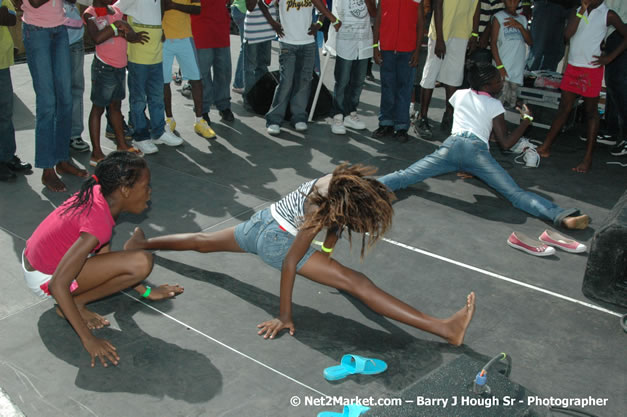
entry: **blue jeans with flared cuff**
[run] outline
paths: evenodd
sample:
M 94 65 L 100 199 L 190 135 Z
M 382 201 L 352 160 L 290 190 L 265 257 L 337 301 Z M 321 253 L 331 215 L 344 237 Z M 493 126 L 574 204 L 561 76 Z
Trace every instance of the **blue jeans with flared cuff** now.
M 130 109 L 130 122 L 133 127 L 133 140 L 140 141 L 159 138 L 165 132 L 165 111 L 163 87 L 163 67 L 161 62 L 159 63 L 147 65 L 128 62 L 127 66 L 128 70 L 129 103 Z M 150 125 L 149 127 L 144 113 L 147 105 L 150 116 Z
M 84 51 L 83 38 L 81 40 L 70 45 L 71 67 L 71 86 L 72 104 L 71 131 L 70 138 L 76 138 L 81 137 L 84 129 L 84 107 L 83 98 L 85 86 L 84 67 Z
M 335 79 L 335 83 L 331 117 L 340 114 L 345 116 L 356 110 L 360 100 L 360 97 L 366 76 L 368 59 L 345 60 L 337 55 L 335 62 L 335 67 L 334 71 Z
M 564 209 L 544 198 L 520 188 L 510 176 L 491 155 L 487 143 L 471 133 L 464 132 L 462 136 L 453 135 L 446 139 L 440 148 L 405 169 L 388 174 L 378 179 L 382 183 L 393 191 L 399 190 L 434 176 L 460 171 L 467 172 L 477 177 L 501 194 L 517 208 L 542 219 L 551 221 L 557 226 L 561 225 L 564 218 L 578 213 L 578 209 Z
M 381 95 L 379 121 L 379 126 L 393 126 L 395 130 L 408 130 L 410 124 L 409 117 L 409 107 L 411 100 L 411 91 L 415 74 L 415 68 L 411 67 L 409 63 L 413 52 L 381 51 L 383 61 L 381 65 L 380 73 L 381 79 Z
M 220 111 L 230 109 L 231 105 L 230 89 L 232 68 L 230 50 L 229 46 L 222 48 L 209 48 L 197 49 L 198 60 L 202 83 L 203 93 L 203 113 L 208 113 L 212 104 Z
M 244 88 L 244 22 L 246 14 L 241 12 L 237 7 L 231 5 L 231 13 L 233 20 L 237 26 L 239 31 L 241 44 L 234 77 L 233 82 L 233 88 Z
M 271 40 L 254 43 L 245 43 L 244 46 L 244 97 L 244 101 L 246 104 L 246 98 L 245 96 L 264 75 L 269 72 L 268 68 L 271 63 Z
M 308 117 L 306 109 L 309 100 L 315 55 L 316 45 L 312 37 L 312 42 L 308 44 L 296 45 L 281 42 L 279 59 L 280 69 L 280 78 L 279 83 L 275 90 L 271 107 L 266 116 L 266 126 L 275 124 L 280 125 L 284 119 L 287 108 L 289 104 L 292 117 L 290 121 L 293 125 L 300 122 L 306 122 Z
M 7 162 L 15 155 L 16 151 L 15 131 L 12 120 L 13 112 L 13 93 L 10 68 L 0 69 L 0 162 Z
M 35 167 L 44 169 L 53 168 L 57 163 L 69 160 L 69 147 L 72 118 L 71 67 L 70 50 L 66 26 L 60 26 L 49 28 L 35 26 L 22 22 L 22 37 L 26 52 L 27 62 L 30 72 L 36 97 L 35 158 Z

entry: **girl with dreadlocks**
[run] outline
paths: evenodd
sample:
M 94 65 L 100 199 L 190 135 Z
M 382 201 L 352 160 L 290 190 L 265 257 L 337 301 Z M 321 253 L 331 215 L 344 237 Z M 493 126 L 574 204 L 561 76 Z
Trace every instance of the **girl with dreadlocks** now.
M 578 209 L 564 209 L 533 193 L 522 190 L 490 154 L 489 147 L 489 139 L 492 133 L 503 148 L 508 149 L 516 144 L 533 119 L 530 111 L 525 104 L 519 109 L 521 116 L 521 124 L 508 135 L 504 115 L 505 111 L 500 101 L 496 99 L 503 87 L 503 79 L 498 69 L 490 64 L 481 63 L 473 65 L 469 75 L 470 89 L 459 90 L 451 97 L 450 102 L 454 108 L 452 134 L 436 151 L 416 162 L 406 169 L 397 171 L 378 179 L 393 191 L 399 190 L 434 176 L 457 171 L 467 172 L 477 177 L 504 196 L 516 207 L 532 215 L 569 229 L 586 229 L 590 220 L 588 216 L 580 214 Z
M 192 250 L 204 253 L 222 251 L 256 253 L 263 261 L 281 271 L 279 317 L 259 324 L 259 334 L 272 340 L 282 329 L 289 329 L 290 334 L 294 335 L 294 324 L 292 320 L 292 294 L 296 273 L 314 281 L 347 292 L 359 299 L 377 313 L 442 337 L 454 345 L 461 345 L 475 308 L 475 293 L 468 295 L 465 306 L 448 319 L 437 319 L 424 314 L 381 290 L 363 274 L 346 267 L 330 257 L 341 232 L 346 230 L 350 242 L 352 231 L 362 234 L 361 255 L 377 241 L 390 226 L 393 213 L 391 201 L 394 197 L 380 182 L 365 176 L 374 174 L 375 170 L 370 167 L 341 165 L 331 174 L 305 183 L 279 201 L 252 216 L 249 220 L 239 225 L 213 233 L 196 233 L 171 235 L 146 239 L 139 227 L 124 247 L 130 249 L 145 249 Z M 313 240 L 324 228 L 326 235 L 321 251 L 314 250 L 311 246 Z
M 80 338 L 83 345 L 90 355 L 92 368 L 97 356 L 104 367 L 108 360 L 116 366 L 119 359 L 114 346 L 106 340 L 96 338 L 89 329 L 101 328 L 109 323 L 105 318 L 86 309 L 85 305 L 132 286 L 144 297 L 153 300 L 172 297 L 183 292 L 183 287 L 164 285 L 157 288 L 151 288 L 140 283 L 152 272 L 152 254 L 139 250 L 128 250 L 111 252 L 109 243 L 116 218 L 123 212 L 140 213 L 146 208 L 151 195 L 150 172 L 143 158 L 133 153 L 118 151 L 112 153 L 98 164 L 93 175 L 83 183 L 80 191 L 54 210 L 37 228 L 27 242 L 22 258 L 24 277 L 29 288 L 41 297 L 53 297 L 58 304 L 57 313 L 68 320 Z

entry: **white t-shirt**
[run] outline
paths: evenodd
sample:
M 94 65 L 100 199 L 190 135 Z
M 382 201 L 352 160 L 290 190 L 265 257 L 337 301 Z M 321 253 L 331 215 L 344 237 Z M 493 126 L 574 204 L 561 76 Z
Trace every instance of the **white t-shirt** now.
M 520 30 L 510 27 L 505 27 L 505 20 L 509 18 L 513 18 L 520 23 L 523 27 L 527 28 L 527 21 L 526 17 L 520 14 L 514 17 L 503 10 L 496 13 L 493 18 L 499 22 L 500 28 L 498 35 L 497 45 L 500 58 L 508 74 L 507 81 L 515 83 L 519 85 L 523 85 L 523 75 L 526 59 L 526 55 L 527 51 L 525 41 Z
M 161 12 L 161 2 L 158 0 L 118 0 L 115 4 L 123 13 L 133 18 L 133 22 L 136 23 L 148 25 L 161 26 L 162 19 Z
M 598 66 L 591 63 L 595 59 L 592 57 L 601 55 L 601 44 L 605 37 L 607 32 L 607 15 L 609 10 L 606 5 L 603 3 L 590 12 L 584 12 L 584 16 L 588 19 L 588 24 L 581 18 L 576 32 L 570 40 L 570 46 L 568 60 L 569 64 L 577 67 L 598 68 Z
M 489 139 L 493 124 L 493 118 L 506 112 L 501 102 L 484 92 L 479 92 L 469 89 L 462 90 L 457 90 L 449 100 L 454 109 L 452 132 L 453 135 L 465 132 L 470 132 L 477 136 L 489 146 Z
M 308 35 L 309 28 L 312 24 L 313 13 L 313 5 L 312 0 L 278 0 L 280 21 L 285 36 L 279 39 L 280 42 L 295 45 L 303 45 L 315 42 L 313 35 Z
M 333 54 L 347 60 L 367 59 L 373 57 L 373 37 L 369 14 L 364 0 L 333 0 L 333 15 L 339 17 L 342 24 L 340 29 L 337 32 L 332 25 L 329 27 L 328 40 L 325 47 Z

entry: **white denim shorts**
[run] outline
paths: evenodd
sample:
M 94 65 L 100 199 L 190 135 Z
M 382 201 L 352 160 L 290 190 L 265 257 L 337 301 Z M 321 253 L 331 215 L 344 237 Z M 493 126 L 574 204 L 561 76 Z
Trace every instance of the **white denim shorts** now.
M 435 87 L 436 80 L 449 86 L 458 87 L 462 85 L 464 74 L 465 57 L 468 39 L 452 38 L 445 42 L 446 48 L 444 59 L 438 58 L 435 54 L 435 47 L 436 41 L 430 38 L 428 39 L 428 55 L 424 67 L 420 84 L 422 88 L 431 89 Z
M 24 259 L 24 251 L 22 254 L 22 267 L 25 281 L 27 286 L 33 293 L 42 298 L 47 299 L 51 297 L 51 294 L 48 288 L 49 282 L 53 275 L 45 274 L 36 270 L 32 271 L 28 271 L 25 266 Z M 70 286 L 70 291 L 73 292 L 78 288 L 78 284 L 74 279 Z

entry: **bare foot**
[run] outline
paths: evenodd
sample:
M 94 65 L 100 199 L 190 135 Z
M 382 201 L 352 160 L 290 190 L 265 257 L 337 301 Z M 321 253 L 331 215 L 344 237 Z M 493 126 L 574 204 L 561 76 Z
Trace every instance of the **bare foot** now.
M 106 319 L 98 314 L 88 310 L 84 307 L 77 306 L 79 313 L 83 319 L 86 325 L 90 329 L 98 329 L 110 325 L 110 322 Z M 56 306 L 56 312 L 60 317 L 65 318 L 65 317 L 59 306 Z
M 67 191 L 65 184 L 61 181 L 55 172 L 53 168 L 43 169 L 42 179 L 42 183 L 45 187 L 54 192 L 62 192 Z
M 163 284 L 156 288 L 152 288 L 152 290 L 148 298 L 148 299 L 152 301 L 175 297 L 175 296 L 184 293 L 184 288 L 177 284 L 173 286 L 168 284 Z
M 458 177 L 462 179 L 469 179 L 473 178 L 473 175 L 466 172 L 463 172 L 461 171 L 456 174 L 457 176 Z
M 568 229 L 577 229 L 581 230 L 587 228 L 590 222 L 590 217 L 586 214 L 578 216 L 570 216 L 565 218 L 562 222 L 563 226 Z
M 450 318 L 448 320 L 452 335 L 446 339 L 449 343 L 455 346 L 459 346 L 463 344 L 464 337 L 467 329 L 474 314 L 475 310 L 475 293 L 471 292 L 467 297 L 467 301 L 466 306 L 461 309 Z
M 591 161 L 583 160 L 580 164 L 573 168 L 572 169 L 573 171 L 581 173 L 587 173 L 590 169 L 591 165 Z
M 144 233 L 140 227 L 136 227 L 133 234 L 124 245 L 124 250 L 144 249 L 144 244 L 146 240 Z
M 89 175 L 87 171 L 78 167 L 69 161 L 61 161 L 56 166 L 56 170 L 59 175 L 67 174 L 76 176 L 85 178 Z
M 544 147 L 544 145 L 540 146 L 541 147 L 536 148 L 537 153 L 542 157 L 544 158 L 548 158 L 550 155 L 550 151 L 549 149 Z

